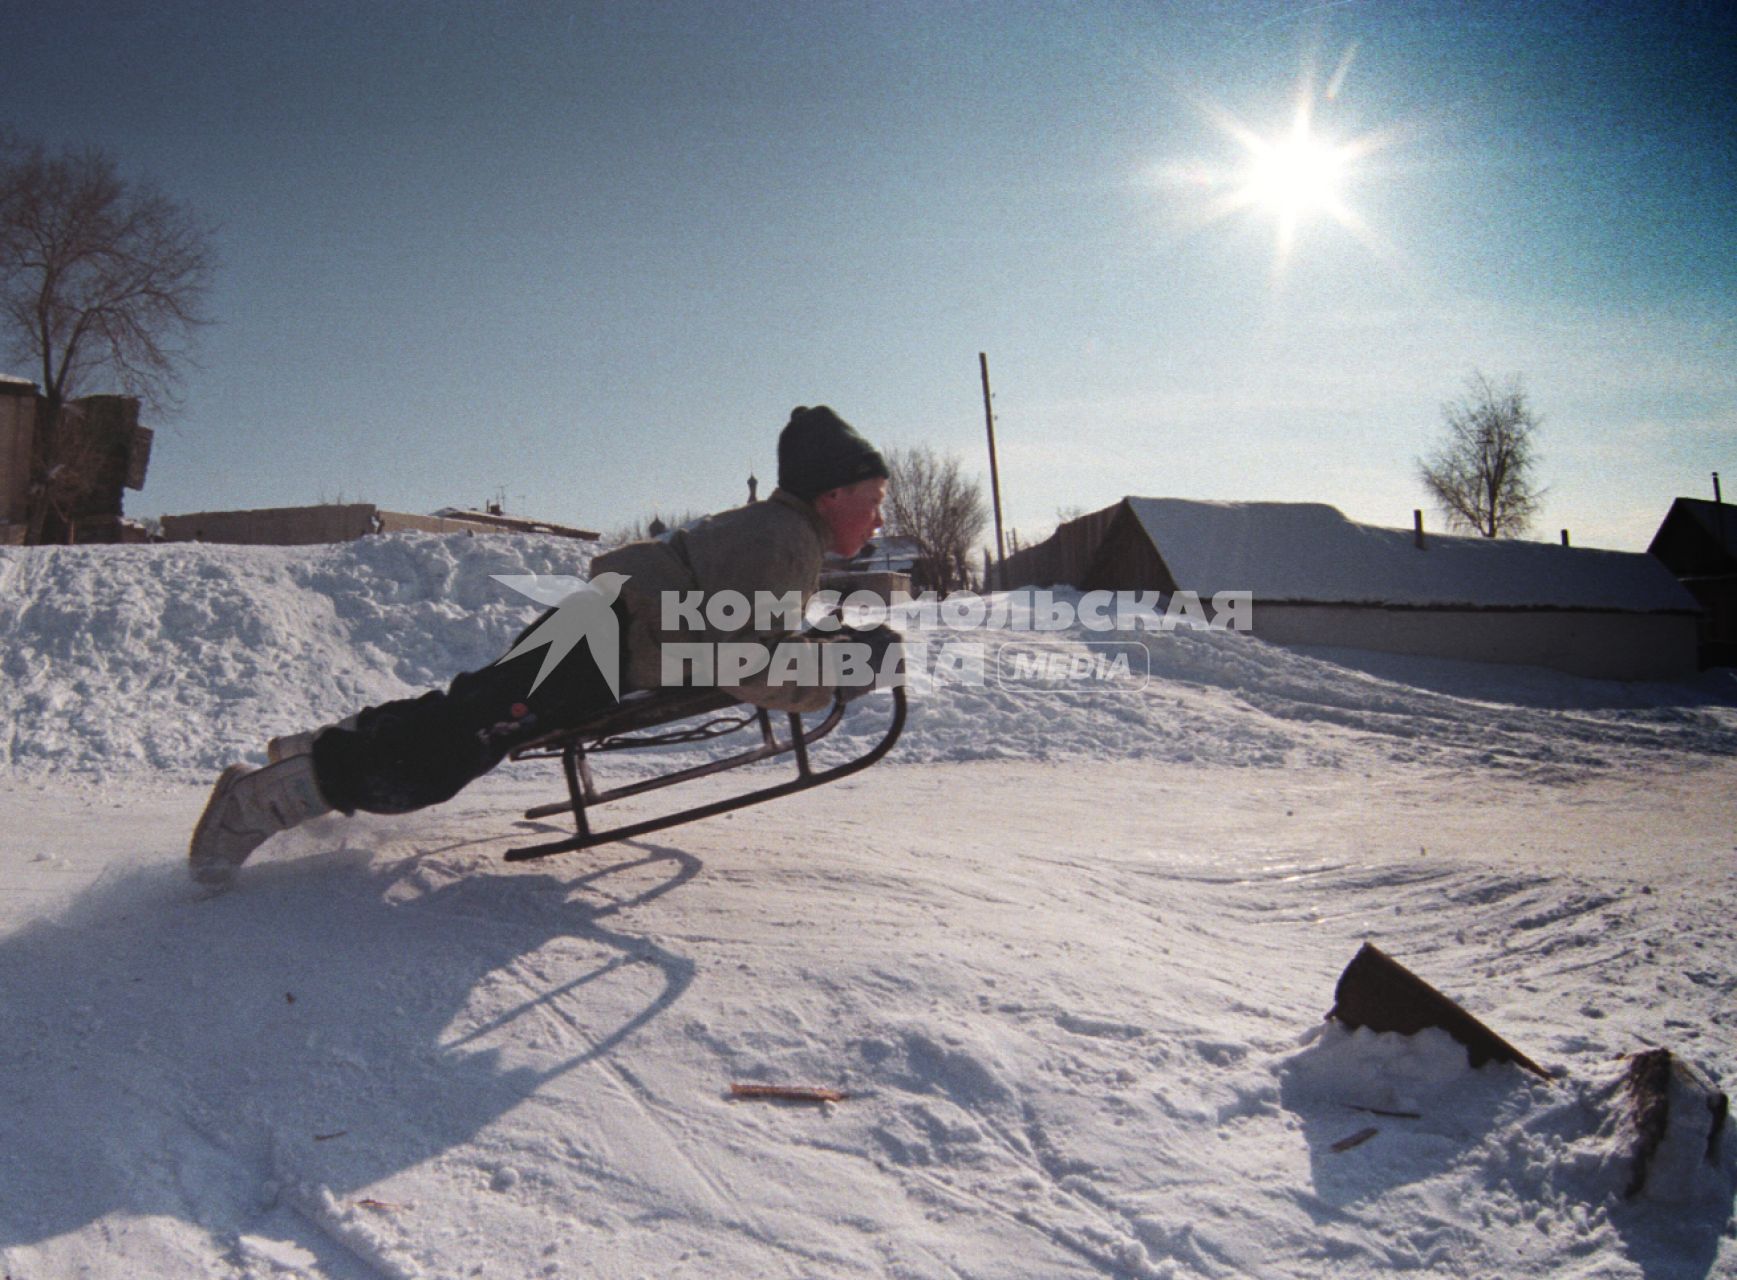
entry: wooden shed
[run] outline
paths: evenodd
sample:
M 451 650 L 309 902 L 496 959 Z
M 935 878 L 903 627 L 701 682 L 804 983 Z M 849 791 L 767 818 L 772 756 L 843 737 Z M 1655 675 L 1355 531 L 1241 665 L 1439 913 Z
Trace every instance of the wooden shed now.
M 1255 635 L 1274 643 L 1364 649 L 1479 661 L 1543 666 L 1591 677 L 1629 680 L 1679 678 L 1696 670 L 1700 606 L 1658 561 L 1649 555 L 1523 541 L 1432 535 L 1359 524 L 1326 504 L 1215 502 L 1133 497 L 1061 526 L 1049 541 L 1008 560 L 1007 585 L 1073 585 L 1085 590 L 1192 590 L 1204 598 L 1222 590 L 1251 593 Z

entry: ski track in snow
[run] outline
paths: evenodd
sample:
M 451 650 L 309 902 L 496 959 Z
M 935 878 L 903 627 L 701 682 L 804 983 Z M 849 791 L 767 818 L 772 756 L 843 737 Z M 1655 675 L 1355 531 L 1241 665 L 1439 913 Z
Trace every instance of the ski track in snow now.
M 448 806 L 400 819 L 321 820 L 271 843 L 228 894 L 202 895 L 183 878 L 184 843 L 209 773 L 277 733 L 417 689 L 498 653 L 528 613 L 489 573 L 582 571 L 572 544 L 417 536 L 306 550 L 190 547 L 0 551 L 3 875 L 0 884 L 0 1268 L 14 1280 L 72 1275 L 242 1277 L 644 1276 L 938 1277 L 1737 1276 L 1730 1222 L 1737 1148 L 1729 1133 L 1677 1190 L 1624 1201 L 1628 1150 L 1615 1089 L 1624 1053 L 1663 1044 L 1721 1081 L 1731 1080 L 1737 716 L 1727 677 L 1649 687 L 1351 653 L 1298 653 L 1211 631 L 1142 636 L 1154 677 L 1143 690 L 1023 698 L 993 686 L 920 688 L 895 762 L 807 796 L 546 863 L 502 864 L 499 853 L 526 837 L 515 813 L 560 789 L 547 765 L 503 770 Z M 1364 940 L 1381 945 L 1560 1076 L 1548 1083 L 1510 1066 L 1473 1071 L 1446 1037 L 1355 1034 L 1321 1022 L 1338 972 Z M 824 1106 L 734 1101 L 729 1082 L 825 1084 L 851 1096 Z

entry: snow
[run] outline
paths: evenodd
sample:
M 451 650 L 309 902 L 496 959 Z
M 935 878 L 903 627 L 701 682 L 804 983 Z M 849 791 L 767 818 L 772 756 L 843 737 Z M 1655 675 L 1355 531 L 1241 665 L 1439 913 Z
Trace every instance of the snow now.
M 175 546 L 0 551 L 0 1272 L 17 1280 L 65 1277 L 799 1276 L 804 1277 L 1737 1276 L 1731 1221 L 1737 1145 L 1678 1123 L 1645 1193 L 1631 1200 L 1623 1055 L 1662 1045 L 1726 1088 L 1734 1074 L 1737 689 L 1726 672 L 1675 685 L 1619 685 L 1513 668 L 1274 648 L 1246 635 L 1193 630 L 1109 636 L 1148 651 L 1152 679 L 1078 694 L 919 684 L 906 737 L 885 764 L 822 790 L 616 846 L 520 865 L 499 858 L 535 828 L 517 816 L 561 787 L 549 765 L 510 765 L 440 808 L 399 818 L 322 819 L 268 843 L 227 894 L 203 895 L 185 878 L 185 842 L 213 773 L 232 758 L 262 759 L 263 738 L 418 689 L 498 654 L 535 608 L 490 575 L 583 572 L 585 549 L 563 540 L 403 535 L 310 549 Z M 1548 1082 L 1509 1065 L 1473 1070 L 1445 1034 L 1383 1035 L 1322 1022 L 1338 973 L 1366 939 L 1395 956 L 1554 1073 Z M 830 1086 L 850 1095 L 827 1105 L 732 1100 L 731 1082 Z
M 1252 591 L 1257 601 L 1405 605 L 1607 609 L 1642 612 L 1695 610 L 1695 600 L 1661 563 L 1649 555 L 1507 539 L 1426 534 L 1424 550 L 1416 546 L 1413 532 L 1354 523 L 1332 506 L 1317 503 L 1223 502 L 1131 497 L 1126 500 L 1180 587 L 1205 594 L 1231 590 Z

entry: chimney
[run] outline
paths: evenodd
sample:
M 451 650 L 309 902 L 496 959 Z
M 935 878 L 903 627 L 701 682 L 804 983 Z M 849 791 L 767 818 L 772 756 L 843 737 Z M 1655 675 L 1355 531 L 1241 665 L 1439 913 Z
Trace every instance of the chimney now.
M 1414 538 L 1415 546 L 1419 549 L 1425 549 L 1425 544 L 1423 524 L 1423 513 L 1421 509 L 1414 509 Z
M 1561 530 L 1561 545 L 1565 547 L 1570 547 L 1570 531 L 1565 528 Z
M 757 500 L 757 488 L 758 484 L 757 477 L 751 473 L 748 479 L 748 503 L 753 505 Z

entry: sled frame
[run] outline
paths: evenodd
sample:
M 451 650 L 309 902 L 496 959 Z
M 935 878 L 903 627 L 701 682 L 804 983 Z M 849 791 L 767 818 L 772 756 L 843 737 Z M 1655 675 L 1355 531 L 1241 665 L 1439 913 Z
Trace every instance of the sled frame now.
M 801 712 L 786 712 L 787 732 L 779 734 L 768 709 L 739 702 L 722 690 L 671 690 L 625 701 L 588 724 L 535 740 L 511 753 L 512 760 L 560 758 L 569 799 L 531 807 L 523 816 L 529 821 L 571 812 L 576 827 L 573 836 L 507 850 L 506 861 L 526 861 L 636 837 L 783 797 L 854 774 L 881 760 L 899 739 L 906 717 L 906 690 L 893 686 L 891 719 L 881 738 L 860 756 L 821 770 L 811 764 L 808 749 L 838 727 L 851 703 L 837 696 L 820 722 L 805 727 Z M 601 829 L 592 825 L 591 810 L 600 805 L 787 755 L 794 757 L 795 776 L 775 784 L 648 819 Z M 758 744 L 732 755 L 635 782 L 599 790 L 590 765 L 591 756 L 608 752 L 685 744 L 757 729 Z M 651 731 L 690 720 L 698 722 L 659 733 Z

